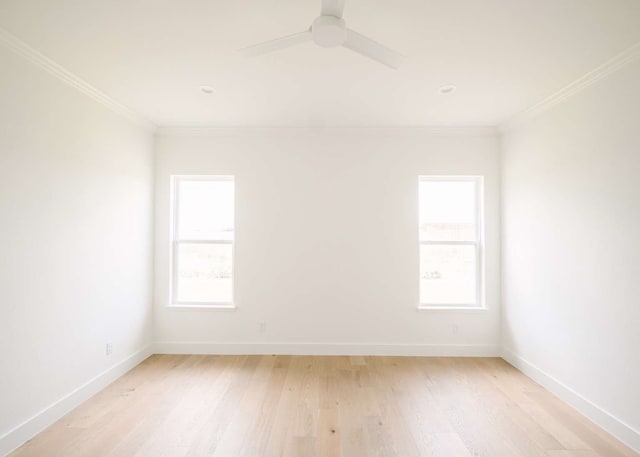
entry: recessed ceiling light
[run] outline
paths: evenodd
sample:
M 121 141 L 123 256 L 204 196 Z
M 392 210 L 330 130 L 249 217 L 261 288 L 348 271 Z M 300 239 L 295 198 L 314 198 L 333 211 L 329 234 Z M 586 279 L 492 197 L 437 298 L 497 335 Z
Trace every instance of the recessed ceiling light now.
M 439 92 L 442 94 L 451 94 L 455 92 L 457 88 L 455 85 L 444 85 L 439 88 Z
M 204 85 L 199 87 L 201 88 L 200 89 L 203 93 L 208 94 L 212 94 L 214 91 L 213 87 Z

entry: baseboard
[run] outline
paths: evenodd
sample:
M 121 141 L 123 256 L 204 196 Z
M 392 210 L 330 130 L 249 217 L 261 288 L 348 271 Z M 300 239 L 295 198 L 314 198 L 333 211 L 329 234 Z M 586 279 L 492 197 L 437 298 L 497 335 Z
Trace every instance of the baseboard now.
M 193 354 L 238 355 L 243 354 L 260 355 L 267 354 L 290 355 L 361 355 L 384 356 L 450 356 L 479 357 L 497 357 L 501 354 L 497 345 L 466 345 L 452 344 L 448 345 L 426 344 L 377 344 L 355 343 L 232 343 L 206 342 L 159 342 L 154 345 L 154 353 L 161 354 Z
M 39 433 L 108 385 L 144 360 L 152 354 L 152 346 L 147 346 L 99 374 L 71 392 L 58 400 L 0 437 L 0 456 L 5 456 Z
M 640 432 L 584 397 L 580 394 L 563 383 L 509 349 L 503 348 L 502 353 L 502 358 L 526 375 L 567 403 L 596 424 L 636 451 L 640 453 Z
M 511 350 L 504 348 L 501 351 L 497 345 L 423 344 L 377 344 L 355 343 L 332 344 L 322 343 L 228 343 L 206 342 L 158 342 L 137 352 L 106 370 L 16 427 L 0 437 L 0 456 L 6 455 L 59 419 L 154 353 L 159 354 L 275 354 L 298 355 L 354 355 L 411 356 L 484 357 L 495 357 L 499 356 L 570 405 L 588 418 L 636 451 L 640 452 L 640 432 L 584 397 L 563 383 L 526 360 Z

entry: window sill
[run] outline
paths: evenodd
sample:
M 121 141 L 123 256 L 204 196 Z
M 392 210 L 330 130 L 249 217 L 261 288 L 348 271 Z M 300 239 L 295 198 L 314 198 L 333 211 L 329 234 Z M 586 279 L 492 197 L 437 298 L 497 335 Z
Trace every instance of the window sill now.
M 236 305 L 232 303 L 217 303 L 215 304 L 170 304 L 165 307 L 172 310 L 233 310 L 238 309 Z
M 432 311 L 437 312 L 448 312 L 446 311 L 459 312 L 482 313 L 488 311 L 488 307 L 473 306 L 475 307 L 467 306 L 448 306 L 426 305 L 419 305 L 416 307 L 416 311 L 423 312 L 428 312 Z

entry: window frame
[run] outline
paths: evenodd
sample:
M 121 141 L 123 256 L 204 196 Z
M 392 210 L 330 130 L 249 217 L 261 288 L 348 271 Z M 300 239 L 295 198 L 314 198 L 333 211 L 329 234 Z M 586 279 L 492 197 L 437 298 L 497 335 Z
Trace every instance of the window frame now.
M 452 310 L 479 311 L 486 310 L 485 295 L 484 230 L 484 177 L 479 175 L 419 175 L 418 180 L 418 255 L 420 259 L 420 250 L 423 245 L 440 246 L 475 246 L 475 303 L 433 303 L 421 301 L 421 283 L 420 270 L 418 274 L 418 310 Z M 475 241 L 440 240 L 436 241 L 422 240 L 420 234 L 420 185 L 424 182 L 470 182 L 474 184 L 475 204 Z
M 170 175 L 171 182 L 170 189 L 171 194 L 170 201 L 170 262 L 169 307 L 176 308 L 236 309 L 235 300 L 235 176 L 231 175 Z M 180 182 L 190 182 L 197 181 L 217 182 L 230 181 L 234 184 L 234 200 L 233 204 L 234 228 L 232 240 L 212 239 L 203 240 L 179 239 L 178 232 Z M 178 277 L 178 252 L 181 244 L 231 245 L 231 294 L 230 301 L 202 302 L 194 302 L 178 301 L 178 295 L 179 284 Z

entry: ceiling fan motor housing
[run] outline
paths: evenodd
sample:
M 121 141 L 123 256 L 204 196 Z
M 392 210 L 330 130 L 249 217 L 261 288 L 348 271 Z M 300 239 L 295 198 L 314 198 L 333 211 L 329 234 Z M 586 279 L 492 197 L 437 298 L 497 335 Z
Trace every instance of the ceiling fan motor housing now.
M 344 20 L 335 16 L 323 15 L 315 19 L 311 27 L 311 31 L 314 42 L 320 46 L 325 47 L 336 47 L 341 45 L 345 42 L 347 33 L 346 25 Z

